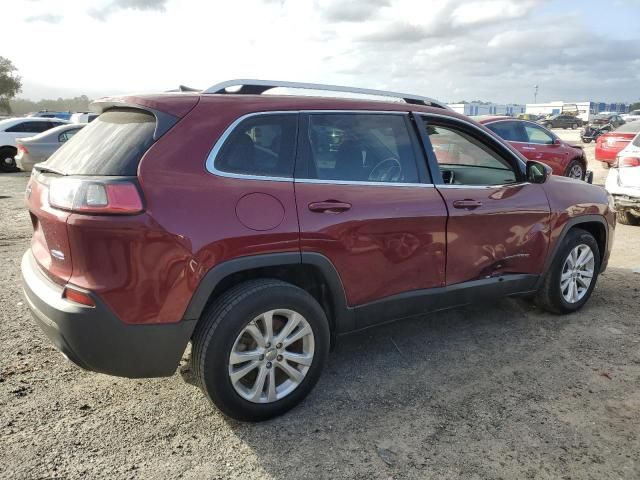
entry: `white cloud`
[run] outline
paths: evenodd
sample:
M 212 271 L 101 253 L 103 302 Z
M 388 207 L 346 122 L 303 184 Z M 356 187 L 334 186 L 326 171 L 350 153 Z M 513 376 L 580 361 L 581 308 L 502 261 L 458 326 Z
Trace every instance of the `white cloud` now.
M 71 0 L 44 0 L 19 2 L 22 18 L 5 24 L 5 37 L 22 39 L 18 42 L 6 42 L 3 53 L 15 63 L 25 81 L 25 96 L 41 96 L 47 91 L 85 93 L 92 96 L 129 91 L 154 91 L 170 89 L 180 84 L 204 88 L 223 79 L 246 77 L 269 78 L 344 84 L 414 92 L 446 100 L 482 99 L 509 102 L 530 101 L 534 84 L 540 84 L 540 100 L 560 99 L 636 100 L 640 68 L 640 42 L 613 40 L 605 31 L 593 32 L 578 13 L 543 14 L 544 0 L 353 0 L 237 0 L 231 3 L 202 0 L 92 0 L 81 5 Z M 57 40 L 58 51 L 50 47 L 52 37 Z M 28 22 L 39 15 L 43 21 Z

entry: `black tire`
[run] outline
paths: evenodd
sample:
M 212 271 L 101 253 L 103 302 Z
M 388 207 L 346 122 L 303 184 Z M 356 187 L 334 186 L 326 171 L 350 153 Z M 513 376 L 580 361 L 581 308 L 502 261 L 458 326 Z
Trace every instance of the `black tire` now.
M 17 150 L 12 147 L 2 147 L 0 150 L 0 172 L 4 172 L 7 173 L 11 172 L 15 172 L 19 170 L 16 164 L 15 158 L 14 158 L 17 154 Z
M 591 143 L 592 139 L 590 138 L 582 138 L 583 143 L 587 143 L 585 144 Z
M 589 299 L 596 284 L 600 268 L 600 254 L 598 245 L 594 237 L 587 231 L 577 228 L 572 228 L 566 235 L 557 251 L 549 269 L 546 274 L 541 287 L 536 294 L 534 299 L 536 304 L 540 307 L 552 313 L 561 314 L 566 314 L 579 310 Z M 574 303 L 570 303 L 566 301 L 562 294 L 560 286 L 560 279 L 565 261 L 572 250 L 580 244 L 586 245 L 590 247 L 594 256 L 594 271 L 592 281 L 583 297 L 578 301 Z
M 564 176 L 572 178 L 578 178 L 571 173 L 574 168 L 580 167 L 581 173 L 579 178 L 580 180 L 584 180 L 586 172 L 586 170 L 583 165 L 581 161 L 574 159 L 569 164 L 565 170 L 564 175 Z
M 193 338 L 192 365 L 196 379 L 211 402 L 226 415 L 237 420 L 246 421 L 260 421 L 269 419 L 285 413 L 303 400 L 316 384 L 327 360 L 330 342 L 329 324 L 324 311 L 318 302 L 305 290 L 279 280 L 271 279 L 261 279 L 248 281 L 231 288 L 206 309 L 201 318 Z M 282 399 L 267 403 L 254 403 L 243 398 L 235 390 L 229 377 L 229 355 L 236 339 L 249 322 L 262 313 L 279 308 L 286 308 L 301 314 L 311 326 L 314 339 L 314 353 L 312 362 L 304 378 L 294 390 Z
M 617 220 L 620 224 L 632 226 L 640 226 L 640 217 L 633 215 L 631 212 L 623 210 L 624 211 L 618 211 Z
M 575 123 L 571 125 L 571 129 L 573 129 L 573 130 L 577 129 L 578 125 Z

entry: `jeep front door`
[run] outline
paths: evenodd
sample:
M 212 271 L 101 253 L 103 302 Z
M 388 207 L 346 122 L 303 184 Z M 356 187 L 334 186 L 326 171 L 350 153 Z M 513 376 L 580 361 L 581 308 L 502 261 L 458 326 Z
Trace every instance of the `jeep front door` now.
M 446 280 L 447 285 L 483 279 L 507 279 L 512 275 L 524 275 L 517 278 L 533 282 L 542 269 L 548 243 L 550 210 L 546 196 L 540 185 L 527 183 L 524 179 L 523 166 L 518 164 L 520 160 L 501 143 L 472 123 L 448 118 L 423 116 L 423 136 L 429 156 L 429 164 L 437 183 L 436 187 L 444 199 L 448 209 Z

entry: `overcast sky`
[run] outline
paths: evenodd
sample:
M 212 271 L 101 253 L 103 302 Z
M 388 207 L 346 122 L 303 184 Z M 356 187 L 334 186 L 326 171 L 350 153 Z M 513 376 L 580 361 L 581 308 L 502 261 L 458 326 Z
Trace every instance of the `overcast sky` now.
M 23 78 L 23 97 L 34 99 L 85 94 L 91 97 L 128 92 L 164 91 L 180 84 L 202 88 L 230 78 L 262 78 L 339 84 L 411 92 L 450 101 L 479 99 L 512 103 L 533 102 L 534 85 L 539 84 L 538 101 L 567 100 L 636 101 L 640 99 L 640 0 L 581 1 L 577 0 L 246 0 L 223 1 L 209 0 L 12 0 L 3 27 L 2 55 L 12 60 Z

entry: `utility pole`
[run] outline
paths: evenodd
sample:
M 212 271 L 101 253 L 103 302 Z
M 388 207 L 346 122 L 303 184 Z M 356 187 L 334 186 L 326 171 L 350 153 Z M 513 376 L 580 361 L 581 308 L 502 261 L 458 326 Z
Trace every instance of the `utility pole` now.
M 535 85 L 534 96 L 534 103 L 537 103 L 538 86 L 538 84 Z

